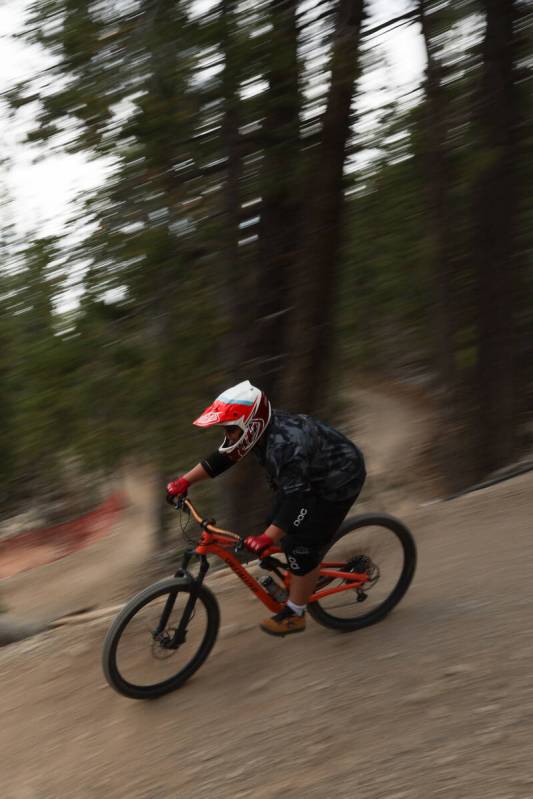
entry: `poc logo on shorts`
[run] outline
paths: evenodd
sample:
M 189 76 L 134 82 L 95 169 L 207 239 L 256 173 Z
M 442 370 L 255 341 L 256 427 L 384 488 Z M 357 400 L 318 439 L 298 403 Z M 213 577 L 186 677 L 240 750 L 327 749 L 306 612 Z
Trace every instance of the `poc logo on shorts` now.
M 299 514 L 295 520 L 293 521 L 293 525 L 297 527 L 301 524 L 308 512 L 309 511 L 305 508 L 301 508 Z

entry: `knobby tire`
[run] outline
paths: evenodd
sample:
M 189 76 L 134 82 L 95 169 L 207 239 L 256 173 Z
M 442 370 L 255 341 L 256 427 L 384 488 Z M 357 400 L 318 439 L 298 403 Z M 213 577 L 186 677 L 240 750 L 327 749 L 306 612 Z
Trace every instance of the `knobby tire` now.
M 103 671 L 110 686 L 120 694 L 133 699 L 154 699 L 177 689 L 197 671 L 207 658 L 216 640 L 220 623 L 220 613 L 218 603 L 213 593 L 203 585 L 199 588 L 197 602 L 202 604 L 206 612 L 207 624 L 201 643 L 192 658 L 174 675 L 160 682 L 147 685 L 139 685 L 129 681 L 121 674 L 117 661 L 117 650 L 122 636 L 128 625 L 140 610 L 157 598 L 165 595 L 186 593 L 190 595 L 193 585 L 190 580 L 174 577 L 162 580 L 148 587 L 134 597 L 127 603 L 114 620 L 105 639 L 102 658 Z
M 371 513 L 347 519 L 340 527 L 329 548 L 330 549 L 343 538 L 354 531 L 368 527 L 382 527 L 393 533 L 400 543 L 403 553 L 403 566 L 396 584 L 391 592 L 382 603 L 369 612 L 353 618 L 341 618 L 326 611 L 319 601 L 311 602 L 307 608 L 310 616 L 318 623 L 325 627 L 346 632 L 354 631 L 374 624 L 382 620 L 400 601 L 407 591 L 412 581 L 416 569 L 417 555 L 416 544 L 410 531 L 400 520 L 386 514 L 377 514 Z M 323 560 L 328 561 L 327 551 Z

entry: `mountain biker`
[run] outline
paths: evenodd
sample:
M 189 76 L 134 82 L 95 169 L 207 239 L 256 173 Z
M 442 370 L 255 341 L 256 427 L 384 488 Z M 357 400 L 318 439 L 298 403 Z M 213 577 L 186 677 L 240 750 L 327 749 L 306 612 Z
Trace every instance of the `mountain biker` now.
M 268 483 L 275 492 L 275 499 L 268 526 L 261 535 L 247 537 L 244 542 L 247 549 L 259 557 L 275 544 L 279 544 L 285 553 L 292 576 L 289 597 L 282 611 L 261 623 L 261 629 L 272 635 L 281 636 L 305 630 L 305 606 L 317 583 L 322 555 L 360 492 L 366 475 L 363 456 L 358 447 L 337 430 L 307 415 L 290 413 L 272 408 L 266 394 L 246 380 L 222 393 L 193 423 L 204 429 L 218 424 L 224 428 L 224 439 L 220 447 L 188 472 L 167 485 L 167 498 L 171 503 L 175 497 L 186 494 L 190 486 L 204 479 L 217 477 L 252 451 L 266 471 Z

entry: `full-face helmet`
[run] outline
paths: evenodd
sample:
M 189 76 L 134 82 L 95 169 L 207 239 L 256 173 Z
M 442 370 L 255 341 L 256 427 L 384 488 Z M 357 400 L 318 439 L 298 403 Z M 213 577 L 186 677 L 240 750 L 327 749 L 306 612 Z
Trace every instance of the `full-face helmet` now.
M 246 380 L 226 390 L 192 423 L 197 426 L 205 428 L 217 425 L 240 428 L 242 435 L 234 442 L 226 434 L 219 448 L 220 452 L 228 455 L 235 461 L 239 460 L 247 454 L 257 442 L 264 432 L 270 420 L 271 414 L 271 405 L 265 394 Z

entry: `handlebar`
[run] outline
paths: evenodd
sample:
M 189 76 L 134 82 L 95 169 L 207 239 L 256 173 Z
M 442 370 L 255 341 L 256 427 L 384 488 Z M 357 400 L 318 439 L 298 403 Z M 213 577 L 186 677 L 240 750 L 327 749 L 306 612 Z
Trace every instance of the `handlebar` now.
M 182 510 L 185 512 L 190 513 L 199 526 L 205 531 L 230 538 L 236 542 L 235 551 L 241 551 L 244 547 L 244 537 L 233 532 L 216 527 L 216 523 L 214 519 L 202 519 L 202 518 L 190 500 L 186 495 L 180 495 L 171 503 L 177 511 Z
M 185 494 L 174 498 L 171 504 L 178 510 L 182 510 L 191 515 L 197 523 L 204 531 L 218 535 L 235 542 L 234 552 L 238 553 L 245 549 L 245 537 L 231 531 L 215 527 L 216 523 L 214 519 L 202 519 L 202 518 L 190 500 Z M 271 550 L 271 547 L 260 556 L 263 560 L 267 555 L 280 551 L 274 543 Z

